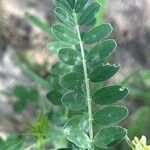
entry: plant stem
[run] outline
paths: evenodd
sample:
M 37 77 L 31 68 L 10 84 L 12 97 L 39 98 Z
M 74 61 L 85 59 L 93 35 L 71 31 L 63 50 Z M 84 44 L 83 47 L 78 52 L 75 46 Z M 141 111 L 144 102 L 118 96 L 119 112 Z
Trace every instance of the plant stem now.
M 93 123 L 92 108 L 91 103 L 92 101 L 90 91 L 90 84 L 89 80 L 90 81 L 88 77 L 88 73 L 86 61 L 85 55 L 84 48 L 80 33 L 79 26 L 77 20 L 77 16 L 75 12 L 74 14 L 74 18 L 76 25 L 76 31 L 78 35 L 80 48 L 81 50 L 82 59 L 84 74 L 86 89 L 87 102 L 88 108 L 89 126 L 90 143 L 90 147 L 89 150 L 94 150 L 93 145 Z

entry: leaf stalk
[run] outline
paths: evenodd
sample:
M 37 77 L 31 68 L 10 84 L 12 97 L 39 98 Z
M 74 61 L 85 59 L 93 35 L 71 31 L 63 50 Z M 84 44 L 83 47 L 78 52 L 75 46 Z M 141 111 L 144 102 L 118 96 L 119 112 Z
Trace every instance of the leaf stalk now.
M 92 102 L 90 88 L 90 81 L 88 77 L 88 72 L 87 67 L 85 54 L 84 49 L 83 43 L 81 38 L 80 31 L 77 19 L 77 16 L 75 12 L 73 14 L 76 26 L 76 31 L 78 35 L 80 48 L 81 49 L 82 61 L 84 73 L 85 84 L 86 88 L 86 94 L 87 100 L 88 110 L 88 114 L 89 120 L 88 118 L 89 126 L 89 130 L 90 142 L 90 146 L 89 150 L 94 150 L 93 145 L 93 122 L 92 107 Z

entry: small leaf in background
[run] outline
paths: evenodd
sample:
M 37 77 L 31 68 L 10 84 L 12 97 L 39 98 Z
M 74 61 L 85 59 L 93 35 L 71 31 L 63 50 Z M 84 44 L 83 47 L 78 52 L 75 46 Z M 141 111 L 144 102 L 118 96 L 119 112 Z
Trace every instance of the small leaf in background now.
M 57 7 L 63 8 L 64 9 L 70 13 L 72 13 L 72 9 L 69 4 L 68 4 L 66 0 L 56 0 L 55 2 Z
M 102 125 L 109 125 L 117 123 L 121 121 L 127 117 L 128 113 L 128 109 L 122 106 L 117 106 L 113 105 L 115 106 L 108 106 L 104 107 L 97 111 L 94 115 L 94 120 L 97 124 Z
M 105 81 L 109 79 L 115 75 L 119 70 L 120 69 L 120 65 L 116 66 L 117 65 L 111 65 L 107 64 L 109 65 L 105 64 L 107 65 L 100 65 L 93 70 L 90 75 L 90 80 L 93 82 L 100 82 Z
M 106 5 L 108 0 L 98 0 L 98 1 L 101 5 L 101 11 L 99 11 L 96 17 L 96 24 L 99 25 L 102 21 L 103 23 L 103 18 L 105 14 L 106 10 L 105 11 Z
M 92 98 L 96 103 L 102 105 L 106 105 L 114 103 L 124 98 L 128 95 L 128 91 L 127 88 L 126 88 L 122 86 L 117 85 L 115 86 L 110 86 L 102 88 L 95 93 Z
M 2 141 L 0 137 L 0 150 L 23 150 L 24 149 L 23 146 L 24 146 L 23 139 L 20 138 L 22 137 L 17 136 L 19 137 L 15 136 L 11 136 L 6 139 L 8 140 L 3 141 L 3 139 Z
M 77 34 L 76 34 L 71 30 L 62 25 L 54 25 L 52 28 L 52 30 L 54 34 L 58 39 L 67 43 L 74 44 L 78 44 L 78 38 Z
M 51 54 L 55 54 L 62 48 L 70 48 L 73 46 L 69 44 L 61 41 L 55 41 L 57 42 L 52 42 L 48 44 L 48 50 L 50 54 L 53 53 Z
M 71 90 L 79 89 L 82 85 L 84 82 L 84 76 L 81 74 L 77 72 L 70 72 L 70 73 L 63 75 L 60 79 L 60 85 L 65 88 Z
M 27 67 L 27 65 L 23 64 L 21 64 L 20 67 L 22 70 L 24 74 L 25 74 L 29 77 L 34 81 L 37 83 L 38 83 L 39 86 L 45 89 L 49 89 L 50 90 L 52 88 L 50 84 L 47 82 L 49 81 L 47 81 L 41 77 L 37 75 L 34 71 Z
M 112 24 L 107 23 L 105 24 L 104 24 L 97 26 L 90 31 L 85 34 L 83 38 L 83 41 L 87 44 L 92 44 L 96 42 L 98 42 L 104 39 L 110 35 L 113 29 L 111 25 Z
M 86 96 L 84 94 L 80 88 L 79 90 L 68 92 L 70 93 L 65 94 L 62 98 L 62 104 L 66 107 L 71 110 L 78 111 L 86 108 L 87 106 Z
M 60 49 L 58 53 L 58 56 L 61 61 L 69 65 L 77 65 L 80 61 L 81 63 L 81 56 L 79 52 L 74 50 L 70 48 L 63 48 L 65 49 Z
M 60 76 L 68 72 L 70 68 L 67 66 L 65 66 L 67 65 L 61 62 L 57 62 L 51 67 L 51 71 L 50 74 L 54 76 Z
M 56 89 L 55 89 L 51 91 L 46 95 L 47 99 L 55 105 L 61 105 L 61 100 L 62 94 Z
M 20 112 L 24 110 L 24 109 L 27 105 L 28 104 L 26 100 L 18 99 L 20 100 L 16 100 L 18 101 L 14 103 L 13 106 L 14 111 L 19 113 Z
M 98 2 L 94 2 L 86 8 L 81 14 L 81 16 L 80 16 L 78 21 L 79 25 L 83 25 L 88 23 L 92 20 L 94 19 L 100 8 L 100 4 Z
M 37 17 L 29 13 L 26 13 L 26 15 L 27 19 L 40 29 L 49 36 L 52 37 L 51 26 L 50 26 L 42 21 Z
M 68 3 L 73 10 L 75 6 L 75 0 L 67 0 Z
M 136 111 L 131 117 L 131 119 L 129 123 L 128 132 L 129 137 L 132 139 L 136 136 L 139 137 L 142 135 L 144 135 L 149 138 L 150 138 L 150 132 L 147 131 L 149 131 L 150 123 L 150 107 L 146 106 L 142 106 L 144 107 L 138 108 L 140 109 Z
M 75 22 L 73 16 L 72 16 L 65 10 L 61 8 L 57 7 L 55 10 L 55 12 L 56 14 L 65 25 L 66 26 L 71 29 L 74 29 L 75 25 Z
M 89 0 L 77 0 L 75 7 L 75 12 L 78 13 L 82 11 L 83 10 L 85 6 L 88 1 Z
M 101 62 L 108 57 L 113 53 L 117 46 L 116 41 L 111 39 L 107 40 L 106 40 L 97 45 L 93 48 L 91 50 L 88 54 L 87 57 L 87 61 L 91 63 L 99 63 Z
M 21 111 L 26 107 L 28 103 L 35 102 L 39 100 L 39 94 L 37 90 L 33 88 L 29 88 L 21 86 L 17 86 L 13 89 L 15 90 L 11 93 L 15 96 L 16 96 L 17 100 L 13 105 L 13 107 L 16 112 L 20 112 Z
M 94 142 L 97 147 L 104 149 L 108 149 L 118 144 L 124 139 L 127 134 L 127 130 L 121 127 L 113 126 L 115 127 L 109 127 L 101 129 L 96 135 L 94 139 L 95 142 Z
M 15 87 L 13 93 L 16 97 L 20 99 L 25 100 L 28 98 L 28 94 L 27 96 L 28 91 L 27 88 L 19 85 Z
M 39 94 L 37 90 L 38 89 L 31 88 L 28 93 L 28 96 L 30 100 L 34 102 L 35 101 L 39 100 Z
M 76 116 L 72 118 L 68 121 L 64 127 L 64 133 L 67 139 L 73 143 L 77 146 L 83 149 L 85 149 L 89 148 L 90 144 L 90 140 L 87 134 L 84 132 L 87 128 L 87 117 L 85 116 L 79 115 L 81 116 Z

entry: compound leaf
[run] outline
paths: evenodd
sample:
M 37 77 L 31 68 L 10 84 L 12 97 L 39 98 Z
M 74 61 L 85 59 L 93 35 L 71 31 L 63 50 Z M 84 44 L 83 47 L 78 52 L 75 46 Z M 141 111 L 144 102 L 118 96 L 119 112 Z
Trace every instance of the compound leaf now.
M 124 98 L 128 95 L 128 89 L 124 87 L 119 85 L 114 85 L 116 86 L 110 86 L 102 88 L 95 93 L 92 98 L 96 103 L 102 105 L 106 105 L 114 103 Z
M 93 82 L 100 82 L 108 80 L 110 78 L 116 74 L 120 68 L 120 65 L 117 66 L 113 65 L 105 64 L 107 65 L 100 65 L 93 70 L 90 75 L 90 80 Z
M 66 74 L 61 77 L 59 83 L 60 81 L 60 85 L 65 88 L 71 90 L 79 89 L 82 85 L 84 82 L 84 76 L 80 73 L 76 72 L 73 72 Z
M 81 63 L 81 56 L 79 52 L 74 50 L 70 48 L 62 48 L 64 49 L 60 49 L 58 53 L 58 56 L 61 61 L 69 65 L 77 65 L 80 61 Z
M 96 42 L 100 41 L 104 39 L 111 33 L 113 29 L 111 25 L 112 24 L 107 23 L 105 24 L 104 24 L 97 26 L 88 32 L 84 35 L 83 40 L 86 44 L 92 44 Z
M 108 149 L 118 144 L 124 139 L 127 134 L 127 130 L 121 127 L 113 126 L 115 127 L 109 127 L 101 129 L 96 135 L 94 139 L 95 143 L 96 146 L 103 149 Z
M 128 113 L 128 109 L 122 106 L 107 106 L 102 108 L 94 114 L 94 120 L 97 124 L 102 125 L 108 125 L 117 123 L 121 121 L 127 117 Z

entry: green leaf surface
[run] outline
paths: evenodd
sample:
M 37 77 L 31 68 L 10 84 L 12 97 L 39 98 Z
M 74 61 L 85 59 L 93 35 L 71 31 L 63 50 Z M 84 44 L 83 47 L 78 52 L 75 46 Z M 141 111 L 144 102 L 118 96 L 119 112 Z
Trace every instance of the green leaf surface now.
M 131 139 L 132 139 L 136 136 L 135 135 L 138 137 L 142 136 L 140 135 L 145 135 L 146 137 L 150 137 L 150 132 L 147 131 L 149 131 L 150 123 L 150 107 L 148 106 L 143 106 L 141 107 L 135 112 L 134 113 L 131 117 L 131 119 L 129 123 L 128 130 L 128 134 Z
M 77 34 L 76 34 L 71 30 L 62 25 L 54 25 L 52 28 L 53 33 L 58 39 L 67 43 L 74 44 L 78 44 L 78 38 Z
M 62 94 L 56 89 L 55 89 L 51 91 L 46 95 L 47 99 L 55 105 L 61 105 L 61 100 Z
M 72 90 L 79 89 L 82 85 L 84 82 L 84 76 L 81 74 L 77 72 L 71 72 L 69 73 L 64 75 L 60 78 L 59 82 L 61 86 L 67 89 Z
M 37 17 L 29 13 L 26 13 L 26 15 L 27 19 L 35 25 L 45 33 L 49 36 L 52 37 L 51 26 L 50 26 L 42 21 Z
M 94 2 L 86 8 L 82 13 L 81 16 L 80 16 L 78 21 L 79 25 L 83 25 L 88 23 L 92 20 L 94 19 L 100 8 L 100 4 L 98 2 Z
M 75 23 L 73 18 L 74 17 L 70 15 L 67 11 L 62 8 L 57 7 L 55 10 L 55 12 L 56 14 L 65 25 L 66 26 L 71 29 L 73 29 L 75 25 Z
M 86 108 L 87 106 L 86 97 L 80 88 L 79 90 L 68 92 L 70 93 L 65 94 L 62 98 L 62 104 L 69 109 L 74 111 L 78 111 Z
M 91 63 L 99 63 L 103 61 L 112 54 L 115 50 L 117 46 L 116 41 L 111 39 L 107 40 L 106 40 L 97 45 L 93 48 L 92 49 L 88 54 L 87 57 L 87 61 Z
M 96 135 L 94 139 L 95 143 L 96 146 L 103 149 L 108 149 L 118 144 L 124 139 L 127 134 L 127 130 L 121 127 L 113 126 L 115 127 L 109 127 L 101 129 Z
M 124 87 L 119 85 L 114 85 L 116 86 L 110 86 L 102 88 L 95 93 L 92 97 L 93 100 L 98 104 L 102 105 L 106 105 L 114 103 L 124 98 L 128 95 L 128 89 Z
M 72 13 L 72 9 L 66 0 L 57 0 L 55 1 L 56 7 L 64 8 L 62 9 L 64 9 L 70 13 Z
M 15 96 L 17 100 L 13 105 L 13 107 L 16 112 L 20 112 L 21 111 L 26 107 L 28 103 L 35 102 L 37 102 L 39 99 L 39 94 L 37 90 L 33 88 L 29 88 L 21 86 L 20 87 L 19 85 L 15 87 L 12 94 L 13 95 Z
M 58 53 L 58 56 L 61 61 L 69 65 L 76 65 L 81 62 L 81 56 L 79 52 L 70 48 L 62 48 L 64 49 L 60 49 Z
M 75 6 L 75 0 L 67 0 L 68 3 L 73 10 Z
M 23 138 L 22 140 L 20 137 L 14 136 L 10 136 L 12 137 L 8 137 L 6 141 L 5 139 L 5 141 L 0 138 L 0 150 L 23 150 L 24 148 Z
M 117 66 L 113 65 L 105 64 L 107 65 L 100 65 L 93 70 L 90 75 L 90 80 L 93 82 L 100 82 L 105 81 L 109 79 L 115 75 L 118 71 L 120 69 L 120 65 Z
M 71 148 L 60 148 L 57 150 L 74 150 Z
M 81 116 L 76 116 L 72 118 L 68 121 L 64 127 L 64 133 L 67 139 L 73 143 L 77 146 L 81 148 L 85 149 L 89 148 L 90 140 L 88 136 L 84 131 L 86 130 L 88 122 L 87 124 L 87 117 L 85 116 L 79 115 Z
M 56 62 L 51 68 L 51 75 L 58 76 L 62 76 L 62 75 L 67 73 L 68 71 L 69 73 L 70 68 L 65 64 L 61 62 Z
M 75 7 L 75 12 L 77 13 L 81 12 L 84 8 L 84 7 L 86 4 L 88 0 L 77 0 Z
M 39 86 L 45 89 L 50 89 L 48 90 L 52 89 L 51 85 L 48 83 L 49 82 L 39 76 L 33 71 L 24 64 L 21 64 L 19 65 L 21 69 L 24 73 L 25 74 L 38 84 Z
M 49 44 L 48 45 L 48 50 L 50 54 L 55 54 L 62 48 L 70 48 L 73 46 L 69 44 L 61 41 L 55 41 L 57 42 L 52 42 Z
M 127 117 L 128 113 L 128 109 L 122 106 L 117 106 L 113 105 L 115 106 L 108 106 L 104 107 L 97 111 L 94 115 L 94 119 L 95 123 L 99 124 L 100 125 L 109 125 L 117 123 L 121 121 Z
M 113 29 L 111 25 L 112 24 L 107 23 L 97 26 L 88 32 L 84 35 L 83 40 L 86 44 L 92 44 L 96 42 L 98 42 L 104 39 L 110 35 Z

